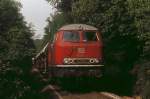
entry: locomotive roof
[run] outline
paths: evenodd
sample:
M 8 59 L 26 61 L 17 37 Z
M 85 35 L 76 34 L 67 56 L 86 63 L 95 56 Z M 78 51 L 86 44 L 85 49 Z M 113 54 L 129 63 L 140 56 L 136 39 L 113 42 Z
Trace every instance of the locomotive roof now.
M 90 25 L 82 24 L 70 24 L 68 25 L 63 26 L 58 30 L 99 30 L 95 27 Z

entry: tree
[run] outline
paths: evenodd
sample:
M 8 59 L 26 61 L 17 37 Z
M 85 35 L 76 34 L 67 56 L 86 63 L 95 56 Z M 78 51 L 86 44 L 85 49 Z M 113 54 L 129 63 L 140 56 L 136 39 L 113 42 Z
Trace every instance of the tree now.
M 47 20 L 48 24 L 45 28 L 45 32 L 43 46 L 44 46 L 46 42 L 54 40 L 53 39 L 53 37 L 54 35 L 60 27 L 68 23 L 69 23 L 68 19 L 67 19 L 65 14 L 63 13 L 55 13 L 55 15 L 51 15 L 51 19 L 50 16 Z
M 149 73 L 150 69 L 149 63 L 150 53 L 150 31 L 149 27 L 150 23 L 150 9 L 149 4 L 150 6 L 150 1 L 148 0 L 128 0 L 129 4 L 130 12 L 130 14 L 134 16 L 135 25 L 136 25 L 138 33 L 138 37 L 142 42 L 143 40 L 143 52 L 142 52 L 140 57 L 140 61 L 137 61 L 136 66 L 135 65 L 134 70 L 136 70 L 135 74 L 137 75 L 137 79 L 134 92 L 139 95 L 143 96 L 143 99 L 147 99 L 150 98 L 150 89 L 149 91 L 150 83 Z
M 140 89 L 139 92 L 145 92 L 147 86 L 149 86 L 149 76 L 144 73 L 150 70 L 148 69 L 149 65 L 150 46 L 149 48 L 150 42 L 150 31 L 149 27 L 150 23 L 150 9 L 149 4 L 150 6 L 150 1 L 148 0 L 68 0 L 47 0 L 51 2 L 53 2 L 52 1 L 56 3 L 52 3 L 57 7 L 59 11 L 67 15 L 67 19 L 71 19 L 70 23 L 83 23 L 92 25 L 98 27 L 100 31 L 101 29 L 105 50 L 104 48 L 105 53 L 106 69 L 106 73 L 113 75 L 122 77 L 127 78 L 127 76 L 123 76 L 128 74 L 128 78 L 129 77 L 133 76 L 130 74 L 130 71 L 139 69 L 137 73 L 137 83 L 141 82 L 140 78 L 146 78 L 143 81 L 142 86 L 138 87 L 138 84 L 136 89 Z M 129 86 L 132 90 L 133 85 Z M 138 94 L 142 95 L 145 93 L 139 93 Z M 135 65 L 136 64 L 140 65 L 140 67 Z
M 27 26 L 21 13 L 20 12 L 20 8 L 21 6 L 19 2 L 12 0 L 0 0 L 0 91 L 0 97 L 2 97 L 4 99 L 23 99 L 27 98 L 28 93 L 31 92 L 32 94 L 32 89 L 30 85 L 27 83 L 29 83 L 26 77 L 28 73 L 31 66 L 31 57 L 33 56 L 34 50 L 34 46 L 32 38 L 31 40 L 32 35 L 32 31 L 31 31 L 30 27 Z

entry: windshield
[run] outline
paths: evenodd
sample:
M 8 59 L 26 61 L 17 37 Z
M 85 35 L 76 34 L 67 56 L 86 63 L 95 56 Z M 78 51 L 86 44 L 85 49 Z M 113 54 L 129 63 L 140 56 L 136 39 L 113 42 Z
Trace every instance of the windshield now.
M 97 41 L 97 39 L 96 32 L 92 32 L 94 31 L 90 32 L 84 32 L 83 35 L 83 41 Z
M 63 35 L 63 40 L 66 41 L 71 41 L 75 42 L 80 40 L 80 37 L 79 32 L 75 31 L 65 31 Z

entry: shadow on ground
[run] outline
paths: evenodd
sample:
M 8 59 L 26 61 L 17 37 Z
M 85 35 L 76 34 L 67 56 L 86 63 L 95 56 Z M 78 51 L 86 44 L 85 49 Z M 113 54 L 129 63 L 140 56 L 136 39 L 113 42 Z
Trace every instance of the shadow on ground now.
M 62 78 L 58 80 L 57 78 L 57 84 L 63 89 L 61 90 L 65 90 L 73 93 L 80 93 L 97 92 L 110 92 L 120 95 L 126 95 L 124 96 L 128 95 L 128 96 L 132 95 L 133 86 L 134 82 L 134 77 L 133 79 L 132 75 L 123 75 L 115 76 L 115 77 L 106 75 L 101 78 L 95 79 L 97 78 L 74 78 L 76 77 L 68 78 Z

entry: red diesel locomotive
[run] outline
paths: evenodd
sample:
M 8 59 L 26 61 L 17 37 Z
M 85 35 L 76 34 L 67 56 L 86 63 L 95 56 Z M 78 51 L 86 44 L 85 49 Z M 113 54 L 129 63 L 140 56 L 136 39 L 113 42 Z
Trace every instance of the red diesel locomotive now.
M 37 54 L 37 56 L 33 58 L 33 66 L 34 70 L 35 68 L 39 70 L 41 73 L 45 73 L 51 77 L 56 77 L 84 76 L 94 76 L 99 77 L 102 75 L 103 61 L 103 45 L 101 35 L 97 28 L 94 27 L 89 25 L 81 24 L 69 24 L 71 25 L 66 25 L 62 27 L 55 33 L 53 41 L 46 44 L 47 45 L 43 48 L 41 52 Z

